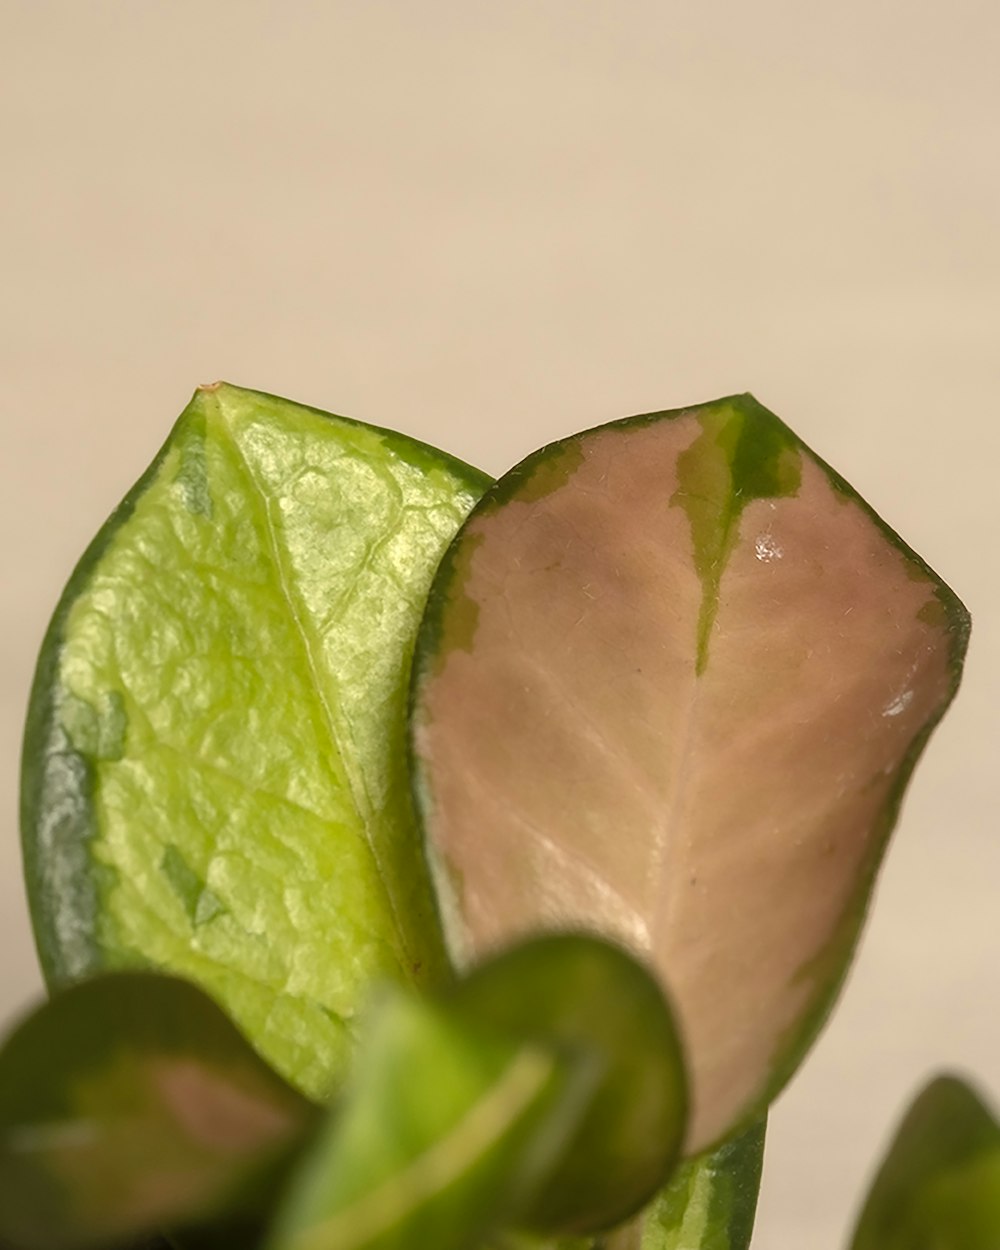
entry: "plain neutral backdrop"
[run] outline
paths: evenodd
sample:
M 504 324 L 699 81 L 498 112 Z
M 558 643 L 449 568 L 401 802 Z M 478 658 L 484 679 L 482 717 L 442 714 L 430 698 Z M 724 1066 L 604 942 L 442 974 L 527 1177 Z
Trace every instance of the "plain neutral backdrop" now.
M 387 0 L 337 2 L 0 0 L 0 361 L 3 569 L 0 879 L 0 1019 L 22 1009 L 40 989 L 22 895 L 15 812 L 20 729 L 36 648 L 61 587 L 88 539 L 152 456 L 195 384 L 222 377 L 412 433 L 497 473 L 545 441 L 615 417 L 751 389 L 843 473 L 964 597 L 977 621 L 964 689 L 914 780 L 856 968 L 832 1025 L 774 1112 L 755 1248 L 841 1247 L 863 1181 L 905 1101 L 933 1069 L 965 1069 L 1000 1095 L 997 773 L 1000 596 L 995 548 L 1000 422 L 1000 8 L 994 0 L 875 0 L 742 2 Z

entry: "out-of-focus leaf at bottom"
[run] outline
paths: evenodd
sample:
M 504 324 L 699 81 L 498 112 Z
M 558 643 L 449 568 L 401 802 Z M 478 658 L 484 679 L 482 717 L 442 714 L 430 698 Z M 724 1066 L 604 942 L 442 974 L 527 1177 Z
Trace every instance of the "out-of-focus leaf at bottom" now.
M 494 1238 L 481 1250 L 602 1250 L 605 1243 L 602 1238 L 585 1237 L 581 1238 L 572 1237 L 555 1239 L 543 1238 L 518 1232 L 501 1235 Z
M 642 1250 L 747 1250 L 751 1240 L 761 1179 L 766 1123 L 762 1121 L 715 1150 L 688 1162 L 677 1172 L 669 1185 L 650 1207 L 643 1221 Z
M 451 1002 L 471 1019 L 513 1036 L 527 1038 L 566 1054 L 591 1055 L 601 1072 L 586 1110 L 564 1154 L 527 1212 L 524 1226 L 543 1233 L 580 1235 L 610 1228 L 639 1210 L 665 1181 L 679 1153 L 687 1118 L 687 1085 L 681 1049 L 670 1007 L 653 974 L 618 946 L 588 935 L 564 933 L 521 942 L 480 965 L 453 992 Z
M 859 1218 L 852 1242 L 852 1250 L 996 1250 L 1000 1245 L 1000 1125 L 977 1094 L 962 1080 L 947 1075 L 933 1080 L 915 1100 L 903 1120 L 879 1170 Z
M 669 1183 L 639 1217 L 609 1235 L 592 1250 L 747 1250 L 751 1239 L 761 1177 L 766 1123 L 761 1121 L 716 1149 L 689 1160 L 676 1170 Z
M 653 975 L 620 949 L 595 937 L 562 934 L 533 939 L 488 960 L 435 1003 L 387 989 L 359 1049 L 359 1058 L 341 1107 L 334 1111 L 307 1156 L 278 1216 L 268 1250 L 468 1250 L 486 1245 L 495 1250 L 590 1250 L 593 1243 L 573 1237 L 612 1225 L 616 1210 L 629 1215 L 666 1180 L 683 1138 L 686 1108 L 685 1073 L 669 1006 Z M 569 1240 L 538 1240 L 538 1232 Z
M 280 1210 L 269 1250 L 373 1250 L 469 1250 L 521 1208 L 536 1184 L 544 1178 L 574 1125 L 585 1090 L 572 1093 L 566 1067 L 553 1051 L 508 1041 L 472 1027 L 446 1009 L 388 988 L 374 1015 L 341 1108 L 333 1112 Z
M 258 1250 L 263 1244 L 266 1233 L 262 1220 L 258 1218 L 249 1223 L 245 1222 L 206 1225 L 180 1232 L 173 1231 L 165 1235 L 164 1242 L 157 1242 L 148 1247 L 136 1248 L 136 1250 Z
M 20 1250 L 69 1250 L 125 1244 L 164 1229 L 259 1212 L 315 1122 L 316 1108 L 278 1077 L 255 1053 L 219 1008 L 196 987 L 172 978 L 149 973 L 122 973 L 102 976 L 65 989 L 16 1028 L 0 1050 L 0 1235 Z

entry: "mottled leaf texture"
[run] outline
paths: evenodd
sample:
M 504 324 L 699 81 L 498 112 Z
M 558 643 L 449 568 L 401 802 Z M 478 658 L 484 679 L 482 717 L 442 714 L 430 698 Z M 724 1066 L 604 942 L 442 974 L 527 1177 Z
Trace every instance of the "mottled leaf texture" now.
M 519 1209 L 527 1192 L 544 1176 L 574 1121 L 585 1090 L 569 1091 L 566 1068 L 555 1052 L 474 1031 L 439 1007 L 395 991 L 383 1003 L 359 1056 L 341 1111 L 333 1114 L 295 1181 L 269 1244 L 272 1250 L 466 1250 Z
M 675 1172 L 669 1184 L 637 1220 L 610 1235 L 601 1250 L 749 1250 L 760 1184 L 766 1125 L 760 1122 L 715 1150 L 687 1161 Z
M 588 936 L 566 934 L 535 939 L 511 948 L 474 970 L 455 990 L 450 1001 L 471 1023 L 576 1055 L 599 1074 L 584 1113 L 555 1168 L 525 1213 L 524 1223 L 537 1230 L 575 1234 L 608 1228 L 638 1210 L 664 1181 L 678 1157 L 686 1124 L 687 1094 L 683 1061 L 672 1014 L 654 977 L 622 950 Z
M 749 1250 L 760 1185 L 765 1137 L 765 1121 L 760 1122 L 709 1153 L 685 1161 L 673 1174 L 669 1183 L 637 1217 L 601 1236 L 585 1240 L 536 1241 L 528 1238 L 510 1237 L 494 1241 L 488 1250 Z
M 102 976 L 65 989 L 14 1030 L 0 1051 L 0 1235 L 18 1250 L 63 1250 L 114 1244 L 158 1230 L 258 1210 L 306 1140 L 319 1112 L 264 1064 L 217 1006 L 195 987 L 172 977 L 130 972 Z
M 488 1250 L 749 1250 L 760 1186 L 766 1126 L 763 1120 L 711 1152 L 685 1161 L 673 1174 L 669 1183 L 637 1217 L 601 1236 L 588 1239 L 539 1240 L 510 1236 L 492 1242 Z
M 413 722 L 418 799 L 451 945 L 459 959 L 477 955 L 524 933 L 584 925 L 619 939 L 659 968 L 675 1003 L 693 1077 L 693 1116 L 686 1149 L 696 1154 L 750 1123 L 788 1077 L 826 1016 L 854 947 L 876 868 L 914 762 L 956 689 L 967 636 L 967 613 L 934 573 L 785 425 L 747 395 L 692 408 L 628 419 L 544 448 L 508 474 L 482 499 L 441 564 L 418 643 Z
M 954 1077 L 939 1077 L 917 1097 L 900 1126 L 877 1175 L 853 1236 L 852 1250 L 996 1250 L 1000 1243 L 1000 1124 L 969 1085 Z
M 40 657 L 25 738 L 22 819 L 26 866 L 35 930 L 47 978 L 54 985 L 100 969 L 153 964 L 208 988 L 281 1072 L 311 1095 L 326 1095 L 344 1073 L 359 997 L 373 978 L 428 984 L 446 967 L 431 891 L 415 831 L 405 760 L 405 706 L 413 641 L 432 574 L 442 551 L 488 479 L 412 439 L 222 383 L 199 390 L 153 464 L 88 549 L 64 593 Z

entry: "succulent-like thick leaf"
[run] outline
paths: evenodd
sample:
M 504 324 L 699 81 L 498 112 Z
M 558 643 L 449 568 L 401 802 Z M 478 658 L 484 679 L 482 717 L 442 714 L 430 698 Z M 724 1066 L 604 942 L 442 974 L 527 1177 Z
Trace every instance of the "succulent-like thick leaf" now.
M 674 1174 L 670 1182 L 640 1217 L 608 1238 L 601 1250 L 749 1250 L 760 1185 L 765 1136 L 765 1122 L 761 1122 L 711 1152 L 686 1161 Z
M 489 1250 L 748 1250 L 751 1243 L 762 1170 L 766 1123 L 762 1121 L 712 1151 L 685 1161 L 674 1172 L 668 1184 L 636 1218 L 602 1236 L 585 1241 L 522 1242 L 515 1239 L 500 1241 Z
M 318 1111 L 263 1063 L 218 1007 L 192 984 L 145 972 L 101 976 L 61 991 L 15 1030 L 0 1050 L 0 1234 L 20 1250 L 69 1250 L 115 1242 L 168 1227 L 258 1209 L 315 1123 Z
M 673 1174 L 668 1184 L 637 1217 L 603 1236 L 577 1246 L 562 1242 L 534 1246 L 498 1245 L 497 1250 L 748 1250 L 752 1237 L 762 1170 L 766 1123 L 762 1121 L 712 1151 L 685 1161 Z
M 333 1114 L 279 1221 L 273 1250 L 347 1250 L 362 1246 L 388 1250 L 465 1250 L 489 1235 L 497 1245 L 542 1244 L 511 1229 L 524 1226 L 571 1234 L 610 1223 L 635 1209 L 666 1176 L 678 1152 L 684 1128 L 684 1074 L 670 1013 L 655 979 L 618 948 L 590 937 L 566 935 L 529 941 L 476 969 L 438 1004 L 414 1002 L 399 991 L 384 1004 L 364 1045 L 342 1112 Z M 558 1250 L 591 1244 L 571 1239 L 558 1241 Z
M 858 1222 L 852 1242 L 852 1250 L 995 1250 L 1000 1244 L 1000 1124 L 974 1091 L 958 1078 L 940 1077 L 928 1084 L 909 1109 L 878 1172 Z
M 526 1196 L 543 1179 L 575 1122 L 587 1090 L 554 1051 L 478 1031 L 445 1009 L 396 990 L 381 1003 L 350 1080 L 342 1109 L 334 1111 L 297 1177 L 279 1215 L 270 1247 L 282 1250 L 469 1250 L 494 1226 L 520 1211 Z
M 535 939 L 509 949 L 474 970 L 452 993 L 451 1002 L 471 1023 L 579 1056 L 596 1065 L 599 1076 L 584 1113 L 555 1169 L 525 1214 L 524 1223 L 537 1230 L 579 1234 L 611 1227 L 639 1209 L 663 1182 L 678 1158 L 686 1124 L 687 1094 L 683 1060 L 672 1014 L 654 977 L 621 949 L 592 937 L 566 934 Z
M 475 471 L 411 439 L 225 384 L 199 389 L 154 463 L 88 549 L 64 593 L 40 656 L 25 739 L 22 816 L 26 868 L 36 935 L 48 980 L 56 984 L 102 968 L 151 964 L 183 975 L 210 989 L 281 1072 L 314 1096 L 327 1092 L 342 1075 L 360 992 L 376 977 L 425 983 L 445 967 L 431 890 L 415 833 L 405 762 L 405 703 L 412 644 L 433 570 L 445 545 L 488 480 Z
M 751 1120 L 784 1082 L 821 1024 L 846 970 L 880 855 L 919 751 L 956 690 L 968 619 L 952 592 L 782 422 L 746 395 L 690 409 L 633 418 L 568 439 L 534 454 L 488 492 L 441 563 L 418 644 L 412 733 L 419 802 L 451 945 L 459 955 L 482 952 L 525 932 L 584 925 L 619 938 L 654 961 L 673 994 L 693 1074 L 694 1115 L 687 1146 L 695 1154 Z

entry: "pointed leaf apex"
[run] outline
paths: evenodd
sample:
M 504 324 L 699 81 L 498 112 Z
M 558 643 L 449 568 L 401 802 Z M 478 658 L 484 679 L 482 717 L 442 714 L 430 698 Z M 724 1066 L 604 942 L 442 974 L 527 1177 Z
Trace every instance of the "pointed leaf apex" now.
M 694 1116 L 688 1149 L 703 1150 L 758 1113 L 784 1083 L 817 1032 L 843 979 L 866 907 L 871 882 L 916 759 L 954 694 L 967 631 L 965 613 L 937 577 L 803 441 L 749 393 L 618 421 L 543 449 L 503 478 L 478 506 L 440 566 L 418 650 L 413 725 L 418 797 L 454 949 L 475 954 L 542 927 L 589 925 L 652 959 L 674 993 L 694 1072 Z

